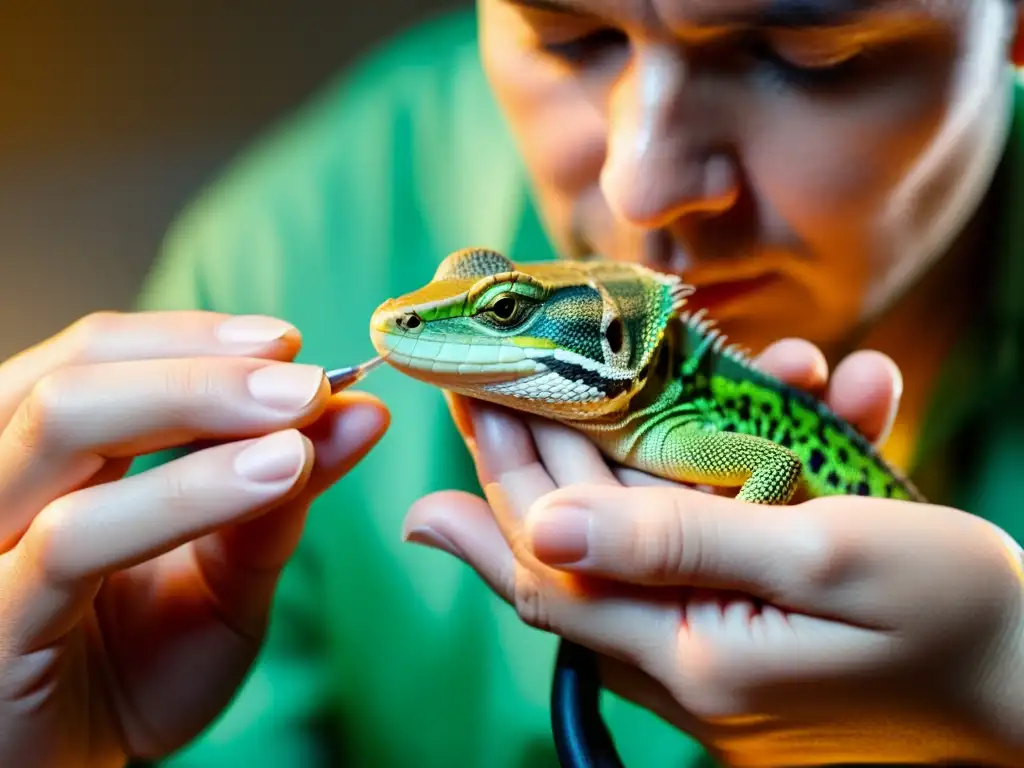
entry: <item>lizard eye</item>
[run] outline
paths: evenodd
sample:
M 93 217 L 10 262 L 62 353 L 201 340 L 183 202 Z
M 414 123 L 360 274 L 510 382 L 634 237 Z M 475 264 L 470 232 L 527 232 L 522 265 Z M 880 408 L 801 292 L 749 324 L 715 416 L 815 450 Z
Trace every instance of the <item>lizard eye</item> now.
M 498 294 L 479 314 L 480 319 L 499 329 L 510 329 L 524 323 L 538 306 L 536 302 L 512 292 Z
M 524 305 L 515 294 L 506 293 L 499 296 L 489 304 L 485 312 L 495 324 L 506 327 L 514 325 L 522 319 Z
M 514 317 L 517 309 L 517 301 L 512 295 L 506 295 L 499 298 L 491 305 L 490 310 L 499 320 L 507 321 Z

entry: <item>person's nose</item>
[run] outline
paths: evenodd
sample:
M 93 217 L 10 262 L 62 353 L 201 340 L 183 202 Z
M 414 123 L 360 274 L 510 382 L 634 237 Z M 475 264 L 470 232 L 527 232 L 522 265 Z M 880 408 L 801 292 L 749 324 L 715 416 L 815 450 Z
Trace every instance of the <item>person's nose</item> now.
M 611 94 L 606 155 L 601 175 L 602 192 L 613 212 L 627 223 L 644 228 L 661 228 L 688 214 L 719 214 L 733 205 L 738 195 L 739 175 L 725 138 L 708 106 L 715 96 L 708 91 L 709 85 L 693 82 L 683 54 L 667 46 L 638 51 Z

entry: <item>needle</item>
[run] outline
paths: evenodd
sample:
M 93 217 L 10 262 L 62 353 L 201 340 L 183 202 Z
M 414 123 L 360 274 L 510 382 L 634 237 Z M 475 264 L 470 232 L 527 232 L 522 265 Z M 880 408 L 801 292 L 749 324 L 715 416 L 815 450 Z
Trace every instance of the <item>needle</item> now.
M 360 364 L 326 371 L 325 375 L 330 385 L 332 394 L 335 394 L 356 384 L 370 371 L 383 362 L 383 357 L 378 356 Z

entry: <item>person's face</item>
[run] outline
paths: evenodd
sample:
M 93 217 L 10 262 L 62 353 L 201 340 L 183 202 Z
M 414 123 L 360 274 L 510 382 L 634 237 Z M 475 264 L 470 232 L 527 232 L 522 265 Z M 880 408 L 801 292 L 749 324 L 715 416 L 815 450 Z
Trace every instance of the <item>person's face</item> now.
M 568 257 L 592 253 L 675 271 L 699 288 L 691 303 L 708 308 L 726 332 L 755 349 L 782 336 L 800 336 L 824 344 L 844 338 L 864 317 L 891 302 L 907 281 L 950 244 L 949 221 L 960 227 L 989 183 L 1006 124 L 1015 6 L 1007 0 L 479 0 L 482 60 L 491 85 L 525 159 L 546 224 L 556 246 Z

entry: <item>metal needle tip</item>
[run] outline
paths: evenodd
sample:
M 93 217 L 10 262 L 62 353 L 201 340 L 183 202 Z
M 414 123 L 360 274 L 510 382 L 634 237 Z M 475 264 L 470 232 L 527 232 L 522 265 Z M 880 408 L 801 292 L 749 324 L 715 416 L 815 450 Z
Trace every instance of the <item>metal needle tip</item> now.
M 361 380 L 371 370 L 383 362 L 383 357 L 377 356 L 361 364 L 325 371 L 325 375 L 330 385 L 332 395 L 352 386 Z

